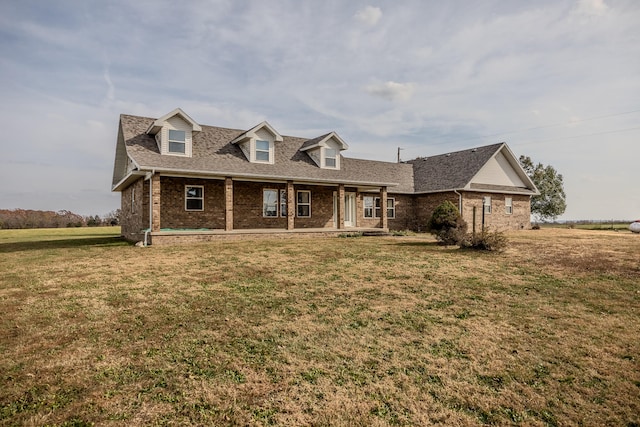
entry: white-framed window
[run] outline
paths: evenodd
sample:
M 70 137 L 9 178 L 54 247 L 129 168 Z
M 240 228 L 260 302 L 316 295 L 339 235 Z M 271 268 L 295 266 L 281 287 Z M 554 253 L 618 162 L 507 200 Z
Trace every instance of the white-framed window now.
M 131 211 L 134 212 L 135 212 L 135 187 L 132 187 L 131 200 Z
M 204 186 L 198 185 L 185 185 L 185 211 L 204 211 Z
M 372 196 L 364 196 L 363 198 L 364 218 L 374 218 L 374 197 Z
M 311 217 L 311 192 L 307 190 L 297 190 L 297 217 Z
M 283 217 L 287 217 L 287 190 L 281 188 L 280 193 L 280 201 L 279 199 L 280 207 L 280 216 Z
M 332 148 L 324 148 L 324 167 L 329 168 L 336 168 L 337 166 L 337 150 Z
M 391 219 L 395 218 L 395 199 L 393 198 L 387 198 L 387 219 Z M 375 218 L 380 218 L 380 213 L 381 215 L 380 208 L 380 198 L 376 196 L 375 201 L 375 210 L 374 212 Z
M 388 219 L 394 219 L 395 217 L 395 198 L 387 198 L 387 215 Z
M 169 153 L 181 154 L 185 154 L 186 150 L 186 132 L 181 130 L 172 130 L 170 129 L 168 133 L 168 149 Z
M 263 189 L 263 217 L 278 217 L 278 190 L 274 189 Z
M 492 209 L 491 204 L 491 197 L 489 196 L 484 196 L 483 199 L 484 214 L 491 214 Z
M 271 161 L 271 157 L 270 142 L 265 140 L 255 140 L 255 160 L 258 162 L 264 162 L 268 163 Z
M 513 202 L 512 197 L 505 197 L 505 213 L 508 214 L 512 214 L 513 212 Z

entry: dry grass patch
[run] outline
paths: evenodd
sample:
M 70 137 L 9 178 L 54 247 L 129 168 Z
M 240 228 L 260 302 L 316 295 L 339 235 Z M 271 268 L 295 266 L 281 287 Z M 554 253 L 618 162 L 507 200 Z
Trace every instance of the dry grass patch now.
M 87 237 L 81 233 L 37 236 L 24 232 L 0 232 L 0 400 L 0 425 L 141 425 L 427 425 L 431 424 L 638 425 L 640 409 L 639 328 L 640 277 L 637 260 L 640 238 L 627 233 L 551 229 L 510 234 L 510 248 L 503 254 L 481 253 L 437 246 L 430 236 L 379 238 L 270 240 L 223 242 L 176 247 L 134 248 L 114 238 L 107 228 Z

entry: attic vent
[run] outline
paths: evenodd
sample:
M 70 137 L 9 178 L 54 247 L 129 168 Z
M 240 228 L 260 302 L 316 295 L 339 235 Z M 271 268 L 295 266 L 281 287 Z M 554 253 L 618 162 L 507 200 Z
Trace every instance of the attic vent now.
M 475 153 L 476 151 L 477 153 L 477 148 L 475 148 L 470 151 Z
M 445 157 L 449 157 L 452 155 L 449 153 L 445 155 L 447 156 Z

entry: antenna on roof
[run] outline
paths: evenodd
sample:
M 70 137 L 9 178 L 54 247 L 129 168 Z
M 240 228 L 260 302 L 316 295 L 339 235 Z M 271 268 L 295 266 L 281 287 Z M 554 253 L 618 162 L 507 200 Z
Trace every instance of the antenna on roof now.
M 402 147 L 398 147 L 397 150 L 397 163 L 400 163 L 401 161 L 400 155 L 400 151 L 404 149 L 400 148 Z

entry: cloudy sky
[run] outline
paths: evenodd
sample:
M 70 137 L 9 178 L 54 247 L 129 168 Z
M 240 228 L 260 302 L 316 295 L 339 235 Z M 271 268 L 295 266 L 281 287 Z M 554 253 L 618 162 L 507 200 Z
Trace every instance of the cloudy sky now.
M 2 129 L 0 164 L 0 207 L 51 210 L 67 209 L 82 214 L 103 214 L 119 207 L 119 194 L 110 191 L 118 118 L 121 113 L 157 117 L 179 106 L 200 124 L 246 129 L 266 119 L 282 134 L 311 138 L 334 129 L 350 146 L 346 156 L 395 162 L 398 146 L 403 160 L 506 141 L 515 153 L 555 167 L 564 176 L 568 207 L 563 219 L 638 219 L 640 213 L 640 2 L 634 0 L 467 1 L 211 0 L 165 1 L 7 0 L 0 1 L 0 122 Z

